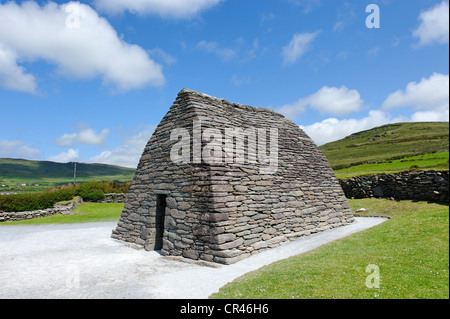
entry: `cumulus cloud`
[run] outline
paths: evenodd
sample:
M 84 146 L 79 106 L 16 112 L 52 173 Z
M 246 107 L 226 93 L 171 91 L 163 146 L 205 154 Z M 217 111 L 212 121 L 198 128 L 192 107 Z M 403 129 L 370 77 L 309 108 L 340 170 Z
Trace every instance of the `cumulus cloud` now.
M 118 14 L 127 11 L 136 14 L 146 15 L 149 14 L 158 15 L 164 18 L 174 18 L 179 19 L 190 18 L 221 3 L 224 0 L 95 0 L 94 5 L 99 9 L 111 14 Z
M 66 152 L 62 152 L 61 154 L 54 156 L 48 157 L 47 160 L 52 162 L 63 163 L 76 162 L 80 160 L 79 151 L 79 150 L 70 149 Z
M 83 79 L 101 78 L 106 85 L 113 86 L 117 91 L 123 92 L 144 87 L 148 85 L 161 86 L 165 81 L 161 66 L 153 61 L 145 50 L 139 46 L 130 44 L 121 39 L 107 20 L 99 16 L 96 11 L 87 5 L 74 2 L 59 5 L 53 2 L 49 2 L 42 7 L 34 1 L 28 1 L 19 5 L 14 2 L 8 2 L 0 5 L 0 56 L 0 64 L 8 66 L 0 71 L 0 85 L 7 88 L 17 89 L 21 84 L 25 84 L 23 91 L 34 92 L 37 86 L 33 75 L 27 73 L 18 63 L 22 61 L 32 62 L 42 60 L 55 65 L 59 74 L 72 78 Z
M 311 47 L 311 45 L 315 38 L 319 35 L 320 31 L 312 33 L 301 33 L 295 34 L 289 44 L 282 48 L 283 65 L 291 65 L 296 63 Z
M 351 90 L 344 86 L 339 88 L 325 86 L 317 92 L 306 98 L 302 98 L 293 103 L 280 107 L 277 111 L 294 120 L 307 109 L 308 106 L 324 114 L 341 115 L 359 111 L 364 102 L 361 98 L 359 92 L 355 90 Z
M 36 148 L 31 146 L 27 143 L 19 141 L 0 140 L 0 158 L 13 158 L 34 159 L 38 159 L 41 154 L 40 150 Z
M 418 122 L 441 121 L 448 121 L 449 115 L 449 75 L 435 73 L 428 78 L 423 78 L 419 83 L 415 82 L 412 82 L 407 85 L 405 90 L 399 90 L 389 95 L 383 105 L 383 108 L 388 109 L 398 107 L 410 107 L 417 111 L 417 112 L 412 115 L 412 120 Z
M 429 45 L 435 43 L 443 44 L 449 42 L 449 1 L 444 1 L 425 11 L 420 14 L 419 19 L 421 22 L 420 26 L 413 32 L 413 36 L 419 39 L 418 46 L 422 46 Z
M 98 163 L 122 166 L 123 167 L 136 168 L 138 164 L 143 152 L 146 145 L 155 131 L 156 126 L 148 126 L 136 135 L 125 138 L 123 142 L 120 146 L 116 148 L 111 150 L 107 150 L 98 155 L 91 158 L 88 162 L 94 163 Z
M 296 119 L 307 110 L 307 99 L 299 99 L 298 101 L 288 104 L 287 104 L 276 109 L 277 112 L 282 114 L 286 117 L 292 120 Z
M 103 129 L 101 133 L 97 134 L 92 128 L 85 127 L 80 130 L 76 133 L 69 134 L 65 134 L 62 136 L 56 139 L 55 143 L 59 146 L 66 147 L 72 147 L 76 143 L 84 145 L 101 145 L 105 144 L 107 137 L 111 130 L 107 129 Z
M 443 108 L 432 111 L 420 111 L 413 114 L 411 118 L 413 122 L 439 122 L 448 121 L 449 117 L 449 108 L 447 107 L 448 108 Z
M 399 122 L 406 119 L 397 118 L 399 119 L 392 119 L 390 115 L 380 110 L 372 110 L 367 117 L 360 119 L 345 119 L 341 120 L 334 118 L 330 118 L 320 122 L 318 122 L 308 126 L 300 126 L 315 142 L 316 144 L 321 145 L 344 138 L 354 133 L 391 123 Z
M 392 123 L 405 122 L 421 122 L 448 121 L 449 117 L 449 75 L 435 73 L 428 78 L 424 78 L 418 83 L 413 81 L 407 85 L 405 90 L 399 90 L 389 95 L 385 101 L 382 109 L 370 111 L 367 117 L 359 119 L 350 118 L 346 119 L 329 118 L 308 126 L 301 126 L 310 137 L 319 145 L 338 140 L 357 132 Z M 388 113 L 389 110 L 397 107 L 410 107 L 413 111 L 412 115 L 404 116 L 400 116 L 395 118 Z
M 35 78 L 32 74 L 27 74 L 24 68 L 15 64 L 18 58 L 15 53 L 8 49 L 3 47 L 0 42 L 0 87 L 5 87 L 3 88 L 29 93 L 36 93 L 37 86 L 36 85 Z

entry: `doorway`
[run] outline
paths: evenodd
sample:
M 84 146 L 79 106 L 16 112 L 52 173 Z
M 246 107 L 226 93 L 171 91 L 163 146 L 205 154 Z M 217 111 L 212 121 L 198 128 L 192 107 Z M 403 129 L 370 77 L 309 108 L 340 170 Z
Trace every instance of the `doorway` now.
M 155 224 L 155 250 L 161 250 L 163 246 L 164 226 L 165 220 L 165 216 L 167 205 L 166 198 L 167 200 L 167 195 L 158 194 L 157 197 L 156 217 Z

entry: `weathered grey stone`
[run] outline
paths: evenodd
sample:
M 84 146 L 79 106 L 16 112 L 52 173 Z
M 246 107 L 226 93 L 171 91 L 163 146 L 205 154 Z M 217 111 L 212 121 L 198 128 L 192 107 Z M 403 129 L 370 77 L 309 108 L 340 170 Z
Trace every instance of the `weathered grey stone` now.
M 210 243 L 217 244 L 223 244 L 229 242 L 230 242 L 236 239 L 236 235 L 234 234 L 221 234 L 219 235 L 202 237 L 203 240 Z
M 169 211 L 170 215 L 174 218 L 180 219 L 184 219 L 186 216 L 186 212 L 182 211 L 183 210 L 174 209 L 170 209 Z
M 235 191 L 239 192 L 244 193 L 248 192 L 248 187 L 246 186 L 241 185 L 237 185 L 235 186 L 234 187 Z
M 351 223 L 353 219 L 350 208 L 342 190 L 326 158 L 313 142 L 297 125 L 271 110 L 235 104 L 186 89 L 180 92 L 175 102 L 158 127 L 144 150 L 120 220 L 111 237 L 145 246 L 147 250 L 158 248 L 156 242 L 162 243 L 161 255 L 166 256 L 180 256 L 227 264 L 234 263 L 263 249 L 271 248 L 300 236 L 340 225 Z M 225 143 L 208 140 L 198 140 L 197 136 L 205 138 L 205 129 L 214 129 L 224 140 L 232 138 L 233 142 L 238 141 L 244 145 L 244 162 L 230 156 L 210 162 L 205 158 L 207 147 L 217 147 L 222 155 L 235 155 L 235 149 L 220 149 Z M 179 162 L 171 161 L 173 148 L 179 146 L 180 136 L 172 136 L 175 129 L 181 129 L 190 134 L 189 153 Z M 268 149 L 277 160 L 272 167 L 258 153 L 258 138 L 263 139 L 264 131 Z M 274 142 L 270 140 L 271 131 L 278 133 L 277 152 L 271 148 Z M 233 136 L 237 131 L 248 135 Z
M 133 213 L 128 216 L 128 220 L 133 222 L 134 221 L 140 221 L 140 217 L 141 219 L 140 215 L 136 214 L 137 213 Z
M 182 256 L 189 259 L 198 260 L 199 258 L 199 252 L 194 250 L 190 250 L 188 249 L 183 251 Z
M 403 172 L 396 174 L 388 174 L 356 177 L 339 181 L 345 193 L 348 198 L 366 198 L 375 197 L 392 198 L 398 200 L 413 200 L 448 203 L 449 199 L 448 187 L 449 183 L 449 171 L 441 172 L 430 170 L 431 171 L 408 172 Z
M 233 190 L 233 186 L 229 185 L 212 185 L 211 187 L 211 191 L 214 192 L 223 192 L 227 193 L 228 192 L 232 192 Z

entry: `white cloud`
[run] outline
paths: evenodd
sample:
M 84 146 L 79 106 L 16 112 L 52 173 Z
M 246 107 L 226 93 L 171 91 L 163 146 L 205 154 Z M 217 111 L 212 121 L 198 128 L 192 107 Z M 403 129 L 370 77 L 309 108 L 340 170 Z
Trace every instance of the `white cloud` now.
M 244 64 L 250 62 L 258 56 L 260 49 L 259 39 L 256 38 L 251 41 L 247 41 L 244 37 L 238 37 L 231 46 L 224 46 L 219 43 L 215 41 L 207 41 L 203 40 L 199 42 L 195 45 L 195 49 L 204 52 L 216 55 L 220 59 L 224 62 L 236 62 L 240 64 Z
M 66 152 L 62 152 L 61 154 L 54 156 L 48 157 L 47 160 L 52 162 L 63 163 L 76 162 L 80 160 L 79 154 L 79 150 L 70 149 Z
M 443 108 L 432 111 L 420 111 L 413 114 L 411 118 L 413 122 L 441 122 L 448 121 L 449 117 L 449 108 L 447 107 L 448 108 Z
M 295 34 L 289 44 L 282 49 L 283 65 L 291 65 L 297 62 L 310 48 L 313 41 L 318 35 L 321 32 L 319 31 L 312 33 L 303 33 Z
M 391 116 L 382 111 L 378 110 L 372 110 L 367 117 L 360 119 L 347 119 L 339 120 L 335 118 L 330 118 L 320 122 L 307 126 L 300 126 L 314 141 L 318 146 L 344 138 L 354 133 L 391 123 L 400 122 L 405 119 L 401 118 L 395 119 L 391 119 Z
M 13 90 L 30 93 L 36 93 L 36 89 L 37 89 L 34 76 L 26 73 L 24 68 L 16 64 L 17 58 L 14 52 L 8 49 L 2 47 L 0 42 L 0 87 L 2 87 Z
M 294 120 L 300 115 L 304 113 L 307 109 L 307 99 L 299 99 L 298 101 L 288 104 L 287 104 L 276 109 L 277 112 L 284 115 L 287 118 Z
M 120 146 L 115 149 L 105 151 L 98 155 L 91 158 L 88 162 L 94 163 L 98 163 L 114 165 L 118 165 L 124 167 L 136 168 L 138 164 L 143 152 L 146 145 L 155 131 L 156 126 L 148 126 L 142 131 L 138 134 L 127 138 L 124 141 Z
M 165 64 L 167 65 L 171 65 L 177 62 L 176 58 L 171 55 L 167 53 L 163 50 L 159 48 L 154 48 L 156 49 L 148 50 L 148 52 L 150 55 L 152 57 L 157 60 L 159 59 L 160 60 Z
M 357 90 L 351 90 L 344 86 L 340 88 L 324 86 L 317 92 L 309 97 L 300 99 L 292 104 L 285 105 L 278 109 L 279 112 L 291 119 L 295 119 L 306 110 L 308 106 L 313 109 L 325 114 L 342 115 L 359 111 L 364 102 Z
M 435 73 L 428 78 L 423 78 L 419 83 L 413 82 L 409 83 L 404 91 L 400 90 L 389 95 L 383 105 L 383 110 L 374 110 L 370 111 L 368 116 L 361 119 L 345 119 L 341 120 L 334 118 L 329 118 L 308 126 L 301 126 L 310 137 L 319 145 L 338 140 L 357 132 L 392 123 L 405 122 L 421 122 L 448 121 L 449 117 L 449 75 Z M 401 116 L 394 118 L 385 111 L 396 107 L 409 107 L 416 111 L 411 116 Z M 324 100 L 326 106 L 333 102 Z M 307 99 L 301 100 L 304 106 Z M 354 94 L 354 101 L 356 101 L 356 94 Z M 353 104 L 356 107 L 358 103 Z M 339 98 L 337 94 L 335 98 Z
M 322 89 L 308 98 L 308 104 L 314 109 L 324 113 L 339 115 L 347 114 L 353 112 L 359 111 L 363 103 L 360 94 L 355 90 L 351 90 L 344 86 L 340 88 L 324 86 Z
M 19 141 L 0 140 L 0 158 L 14 158 L 33 159 L 37 159 L 40 157 L 41 153 L 39 149 L 35 148 L 24 142 Z
M 210 53 L 217 55 L 222 61 L 227 62 L 231 60 L 237 56 L 237 55 L 236 51 L 230 48 L 226 48 L 222 47 L 216 42 L 201 41 L 196 45 L 197 49 Z
M 164 18 L 175 18 L 177 19 L 190 18 L 221 3 L 224 0 L 95 0 L 94 5 L 101 10 L 111 14 L 115 14 L 122 13 L 126 11 L 136 14 L 146 15 L 151 14 L 158 15 Z
M 419 19 L 421 22 L 420 26 L 413 32 L 413 36 L 419 39 L 418 46 L 422 46 L 429 45 L 435 43 L 443 44 L 449 42 L 449 5 L 448 1 L 444 1 L 427 10 L 421 13 Z
M 428 78 L 423 78 L 419 83 L 415 82 L 412 82 L 407 85 L 405 90 L 399 90 L 389 95 L 382 107 L 386 109 L 397 107 L 412 107 L 418 110 L 424 110 L 428 112 L 432 111 L 441 113 L 446 110 L 448 115 L 449 103 L 449 75 L 435 73 Z
M 110 132 L 110 129 L 103 129 L 101 133 L 97 134 L 93 129 L 86 127 L 81 129 L 78 133 L 69 134 L 65 134 L 62 136 L 56 139 L 55 143 L 59 146 L 66 147 L 72 147 L 76 143 L 87 145 L 100 145 L 105 144 L 107 136 Z
M 9 88 L 17 88 L 17 82 L 25 82 L 25 91 L 32 92 L 36 89 L 36 82 L 31 74 L 24 74 L 24 69 L 17 65 L 19 61 L 33 62 L 37 60 L 42 60 L 55 65 L 59 74 L 72 78 L 83 79 L 90 79 L 100 77 L 106 85 L 112 85 L 118 92 L 123 92 L 144 87 L 148 85 L 161 86 L 165 81 L 161 66 L 154 62 L 143 48 L 127 43 L 120 38 L 117 33 L 107 20 L 101 17 L 89 5 L 72 2 L 60 5 L 53 2 L 49 2 L 41 8 L 35 1 L 28 1 L 19 5 L 14 2 L 9 2 L 0 5 L 0 41 L 3 46 L 0 50 L 0 60 L 8 66 L 6 80 L 4 71 L 0 71 L 0 85 Z

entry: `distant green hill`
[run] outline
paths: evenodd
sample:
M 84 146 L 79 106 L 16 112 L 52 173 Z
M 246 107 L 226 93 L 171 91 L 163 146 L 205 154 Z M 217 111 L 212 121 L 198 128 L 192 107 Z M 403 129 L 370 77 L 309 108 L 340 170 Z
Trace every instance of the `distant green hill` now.
M 430 123 L 402 123 L 386 125 L 351 135 L 341 140 L 324 145 L 320 147 L 339 177 L 344 177 L 374 173 L 386 171 L 387 172 L 400 171 L 412 168 L 423 169 L 448 169 L 449 133 L 449 122 L 432 122 Z
M 45 189 L 56 185 L 69 183 L 73 182 L 74 172 L 74 163 L 58 163 L 46 161 L 31 161 L 19 159 L 0 159 L 0 192 L 5 192 L 12 191 L 16 192 L 31 191 L 41 191 Z M 123 182 L 132 180 L 135 173 L 135 169 L 125 168 L 117 166 L 98 164 L 91 164 L 77 163 L 77 182 L 98 181 L 118 181 Z M 27 183 L 27 186 L 20 186 Z

